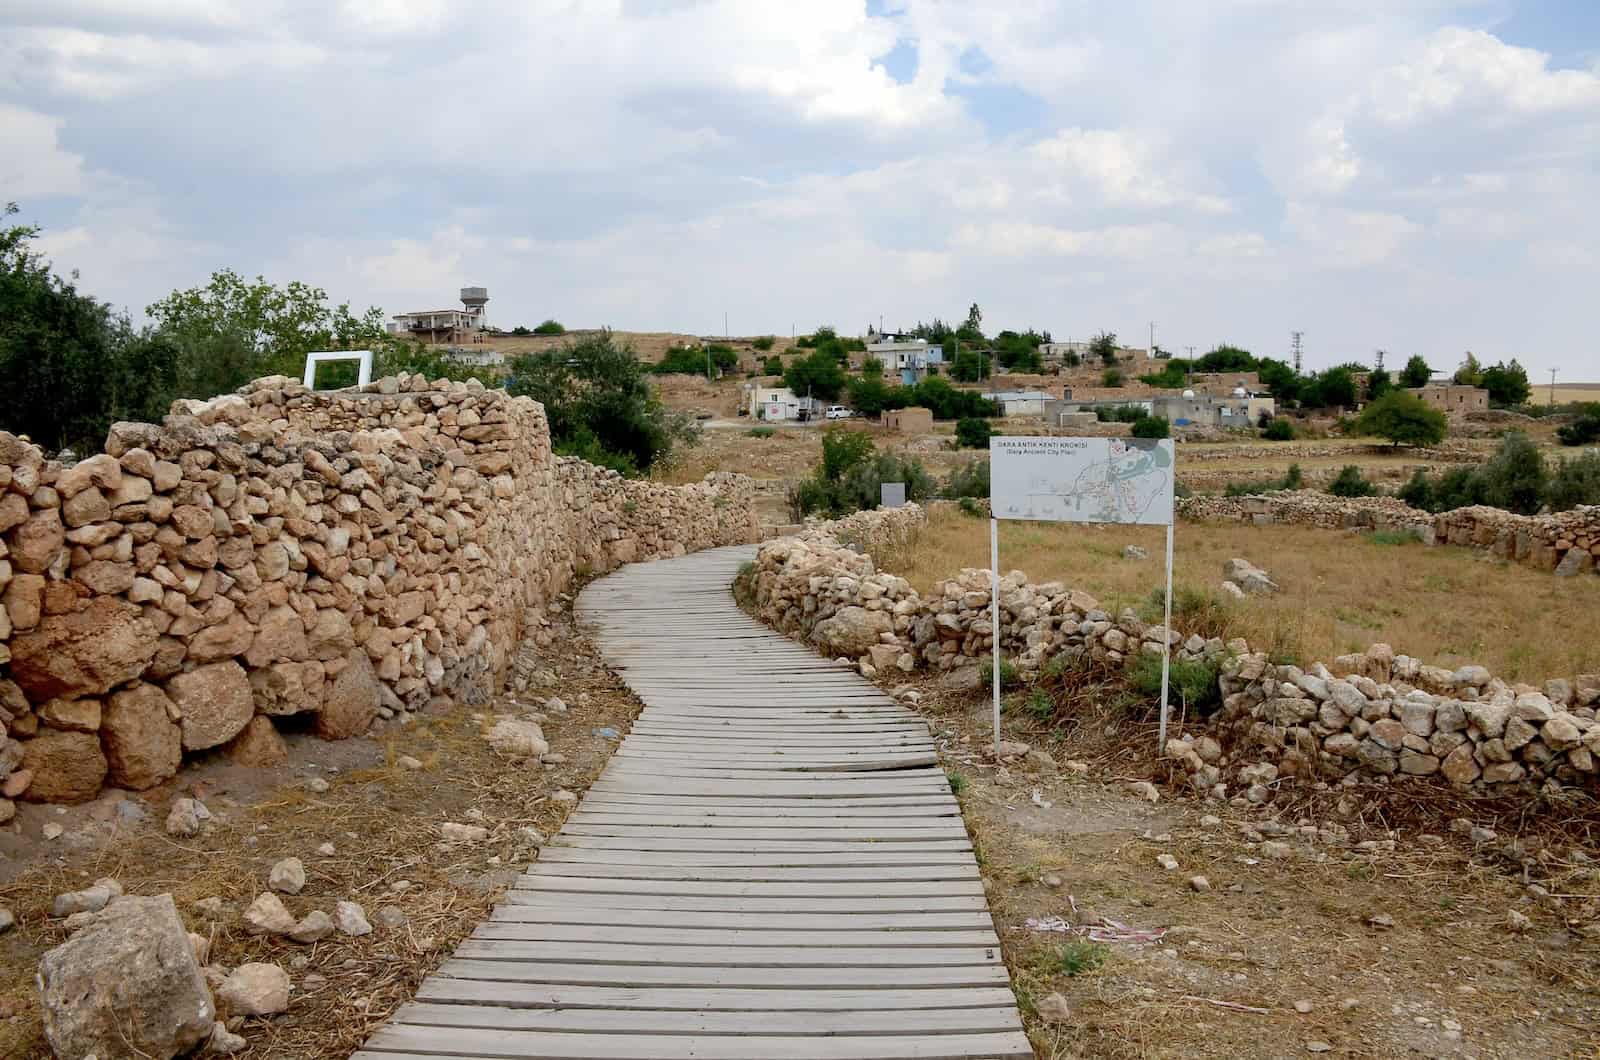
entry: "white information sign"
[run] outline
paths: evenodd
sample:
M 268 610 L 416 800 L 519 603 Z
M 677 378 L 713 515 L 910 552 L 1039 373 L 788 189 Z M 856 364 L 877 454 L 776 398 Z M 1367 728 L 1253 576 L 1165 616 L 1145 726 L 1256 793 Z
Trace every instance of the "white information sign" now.
M 995 518 L 1006 519 L 1158 525 L 1171 525 L 1174 507 L 1174 451 L 1172 441 L 1115 438 L 991 437 L 991 510 Z
M 990 440 L 992 608 L 993 629 L 1000 630 L 999 523 L 1002 519 L 1166 526 L 1166 589 L 1164 630 L 1171 630 L 1171 611 L 1175 474 L 1175 450 L 1171 439 L 991 436 Z M 1001 700 L 1000 638 L 996 635 L 993 646 L 993 722 L 995 754 L 999 755 Z M 1170 653 L 1170 632 L 1163 659 L 1158 747 L 1166 747 Z

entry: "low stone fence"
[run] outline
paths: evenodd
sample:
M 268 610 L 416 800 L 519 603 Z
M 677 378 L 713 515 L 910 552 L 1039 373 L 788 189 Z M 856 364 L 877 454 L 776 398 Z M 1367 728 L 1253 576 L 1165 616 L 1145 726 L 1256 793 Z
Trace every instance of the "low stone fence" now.
M 180 401 L 162 425 L 117 423 L 103 453 L 67 467 L 46 460 L 37 447 L 0 432 L 0 782 L 7 797 L 64 802 L 91 798 L 104 783 L 144 790 L 175 774 L 185 754 L 217 747 L 257 754 L 277 742 L 272 717 L 309 713 L 317 732 L 332 739 L 363 732 L 375 715 L 418 709 L 439 696 L 476 703 L 500 687 L 525 624 L 580 573 L 717 545 L 754 541 L 758 535 L 750 480 L 721 473 L 684 488 L 631 480 L 575 459 L 553 457 L 543 406 L 483 386 L 400 376 L 348 391 L 316 393 L 278 376 L 207 403 Z
M 1427 544 L 1449 544 L 1485 550 L 1507 559 L 1565 576 L 1595 571 L 1600 557 L 1600 506 L 1584 506 L 1551 515 L 1525 516 L 1486 506 L 1473 506 L 1435 514 L 1411 507 L 1394 497 L 1341 498 L 1311 490 L 1281 491 L 1244 497 L 1194 496 L 1178 500 L 1177 513 L 1186 519 L 1248 521 L 1261 525 L 1279 523 L 1325 527 L 1415 531 Z
M 1030 584 L 1016 570 L 1002 577 L 999 639 L 1003 656 L 1029 674 L 1056 656 L 1130 666 L 1141 654 L 1160 655 L 1164 641 L 1173 645 L 1176 661 L 1205 661 L 1218 668 L 1223 707 L 1210 719 L 1190 718 L 1191 733 L 1170 740 L 1166 753 L 1192 784 L 1218 797 L 1241 793 L 1258 801 L 1270 797 L 1269 784 L 1281 777 L 1386 779 L 1440 774 L 1451 783 L 1481 789 L 1514 790 L 1552 781 L 1597 789 L 1596 756 L 1600 756 L 1600 672 L 1553 680 L 1541 687 L 1503 682 L 1477 666 L 1441 670 L 1376 643 L 1366 652 L 1301 669 L 1273 664 L 1241 638 L 1223 643 L 1145 623 L 1130 609 L 1113 616 L 1093 596 L 1057 583 Z M 900 577 L 880 572 L 859 544 L 903 539 L 923 521 L 921 508 L 858 513 L 837 523 L 808 525 L 799 535 L 764 543 L 747 578 L 754 609 L 768 623 L 832 656 L 848 659 L 868 678 L 930 670 L 946 672 L 953 687 L 979 687 L 978 663 L 992 654 L 991 575 L 986 570 L 964 569 L 925 598 Z
M 1392 456 L 1395 451 L 1390 446 L 1372 445 L 1312 445 L 1303 443 L 1291 446 L 1285 444 L 1237 445 L 1207 449 L 1179 449 L 1180 465 L 1195 462 L 1276 459 L 1348 458 L 1349 462 L 1359 464 L 1362 458 Z M 1422 462 L 1427 467 L 1441 463 L 1480 463 L 1485 457 L 1484 452 L 1466 446 L 1444 445 L 1404 450 L 1405 454 Z

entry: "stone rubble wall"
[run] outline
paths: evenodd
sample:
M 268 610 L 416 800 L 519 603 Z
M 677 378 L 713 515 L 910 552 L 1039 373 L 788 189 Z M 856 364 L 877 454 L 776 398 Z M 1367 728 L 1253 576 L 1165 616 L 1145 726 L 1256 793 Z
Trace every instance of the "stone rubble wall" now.
M 1206 449 L 1181 449 L 1180 454 L 1182 464 L 1201 462 L 1293 458 L 1297 460 L 1316 458 L 1348 458 L 1349 462 L 1359 464 L 1363 457 L 1390 456 L 1393 452 L 1390 446 L 1365 446 L 1300 444 L 1293 447 L 1270 443 L 1251 446 L 1235 445 Z M 1432 465 L 1443 463 L 1476 463 L 1484 460 L 1485 452 L 1467 446 L 1444 445 L 1406 450 L 1407 455 L 1415 457 L 1431 470 Z
M 1245 497 L 1193 496 L 1177 501 L 1178 515 L 1189 520 L 1249 521 L 1259 525 L 1278 523 L 1324 527 L 1415 531 L 1426 544 L 1448 544 L 1488 551 L 1503 558 L 1565 576 L 1595 571 L 1600 557 L 1600 506 L 1582 506 L 1565 512 L 1527 517 L 1488 506 L 1473 506 L 1435 514 L 1416 509 L 1393 497 L 1341 498 L 1310 490 L 1275 492 Z
M 1001 578 L 1001 652 L 1026 675 L 1056 656 L 1129 666 L 1142 654 L 1160 655 L 1165 638 L 1178 661 L 1205 661 L 1218 667 L 1223 706 L 1211 719 L 1190 718 L 1191 733 L 1171 739 L 1166 752 L 1189 783 L 1219 798 L 1235 792 L 1262 802 L 1280 776 L 1326 781 L 1441 775 L 1453 784 L 1478 790 L 1513 790 L 1551 781 L 1599 789 L 1595 758 L 1600 755 L 1600 673 L 1548 681 L 1541 687 L 1503 682 L 1476 665 L 1448 671 L 1396 653 L 1386 644 L 1304 669 L 1276 665 L 1242 639 L 1222 642 L 1146 624 L 1130 608 L 1112 616 L 1092 596 L 1057 583 L 1030 584 L 1017 570 Z M 779 630 L 851 664 L 869 678 L 940 670 L 951 687 L 979 687 L 978 663 L 992 654 L 991 574 L 967 568 L 924 598 L 902 578 L 879 571 L 862 547 L 911 542 L 925 516 L 915 504 L 900 509 L 858 513 L 838 522 L 808 525 L 799 535 L 768 542 L 760 548 L 746 587 L 758 615 Z
M 245 754 L 276 739 L 271 718 L 299 714 L 328 739 L 360 734 L 374 718 L 422 708 L 437 698 L 477 703 L 503 686 L 512 651 L 545 602 L 584 573 L 758 538 L 751 481 L 723 472 L 682 488 L 628 479 L 576 459 L 553 456 L 543 406 L 484 386 L 401 375 L 355 390 L 315 393 L 283 377 L 265 378 L 210 402 L 179 401 L 162 425 L 117 423 L 103 453 L 69 467 L 48 461 L 37 447 L 0 432 L 0 785 L 7 797 L 66 802 L 92 798 L 103 784 L 144 790 L 175 774 L 185 754 L 221 746 Z

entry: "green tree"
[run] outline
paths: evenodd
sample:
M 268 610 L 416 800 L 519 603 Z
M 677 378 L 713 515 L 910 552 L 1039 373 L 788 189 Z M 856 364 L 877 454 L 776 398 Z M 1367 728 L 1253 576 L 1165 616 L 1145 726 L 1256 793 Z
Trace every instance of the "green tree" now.
M 1102 374 L 1102 386 L 1109 388 L 1121 388 L 1124 384 L 1124 375 L 1120 368 L 1114 367 L 1107 367 Z
M 1338 366 L 1309 377 L 1301 388 L 1300 400 L 1303 404 L 1313 407 L 1335 407 L 1348 408 L 1356 405 L 1357 389 L 1354 376 L 1348 367 Z
M 1270 420 L 1262 432 L 1262 437 L 1267 440 L 1282 441 L 1292 440 L 1295 435 L 1293 426 L 1287 418 L 1277 417 Z
M 1258 369 L 1258 363 L 1255 357 L 1244 349 L 1224 344 L 1203 355 L 1196 364 L 1196 370 L 1209 373 L 1230 372 L 1246 372 Z
M 565 334 L 566 330 L 563 325 L 553 319 L 547 319 L 533 329 L 533 334 L 550 336 L 551 335 L 557 336 Z
M 1519 406 L 1527 402 L 1532 389 L 1526 371 L 1515 358 L 1508 363 L 1498 362 L 1480 373 L 1480 385 L 1488 391 L 1491 406 L 1503 408 Z
M 1426 386 L 1432 377 L 1432 369 L 1421 355 L 1412 355 L 1407 362 L 1400 375 L 1400 384 L 1406 388 L 1417 389 Z
M 809 396 L 824 401 L 831 401 L 839 395 L 846 385 L 846 376 L 838 358 L 827 348 L 818 348 L 805 356 L 792 359 L 784 370 L 785 385 L 799 397 Z
M 963 349 L 956 354 L 950 370 L 951 377 L 960 382 L 977 382 L 990 376 L 990 359 L 988 355 L 971 349 Z
M 1480 386 L 1482 382 L 1482 368 L 1474 354 L 1469 351 L 1453 376 L 1453 381 L 1458 385 Z
M 1550 476 L 1545 493 L 1546 502 L 1552 511 L 1564 511 L 1582 505 L 1600 505 L 1600 452 L 1590 451 L 1570 460 L 1563 458 Z
M 751 342 L 754 349 L 764 352 L 772 350 L 775 344 L 775 337 L 770 335 L 758 337 Z
M 649 382 L 644 369 L 630 345 L 616 343 L 608 332 L 569 342 L 557 349 L 514 357 L 507 388 L 512 394 L 530 396 L 544 404 L 556 452 L 579 456 L 634 476 L 669 457 L 677 446 L 696 444 L 699 430 L 687 415 L 665 408 Z
M 988 420 L 980 417 L 963 417 L 956 422 L 956 440 L 959 448 L 987 448 L 993 431 Z
M 1375 400 L 1393 388 L 1394 384 L 1386 370 L 1380 368 L 1372 370 L 1368 375 L 1366 389 L 1366 397 L 1368 401 Z
M 1600 440 L 1600 403 L 1588 403 L 1579 407 L 1577 417 L 1570 423 L 1557 427 L 1557 437 L 1561 444 L 1567 446 L 1586 445 Z
M 1132 435 L 1137 438 L 1156 439 L 1169 437 L 1170 429 L 1169 421 L 1165 418 L 1158 416 L 1143 416 L 1132 424 Z
M 1392 390 L 1365 408 L 1356 421 L 1356 430 L 1360 434 L 1385 438 L 1395 445 L 1422 446 L 1435 445 L 1445 437 L 1449 423 L 1443 413 L 1407 391 Z
M 1116 334 L 1111 332 L 1103 331 L 1094 336 L 1090 343 L 1089 350 L 1091 356 L 1096 357 L 1106 366 L 1114 366 L 1117 358 L 1118 343 Z
M 771 376 L 779 376 L 783 374 L 784 368 L 782 358 L 774 354 L 765 358 L 763 365 L 763 374 Z
M 889 386 L 885 381 L 882 363 L 874 357 L 869 356 L 863 363 L 862 376 L 848 380 L 847 388 L 851 405 L 860 415 L 875 416 L 888 408 L 901 407 L 904 399 L 902 388 Z
M 1548 470 L 1536 445 L 1523 432 L 1513 431 L 1503 436 L 1500 450 L 1473 473 L 1476 480 L 1481 483 L 1480 495 L 1482 502 L 1521 514 L 1534 514 L 1540 509 L 1548 479 Z
M 1287 362 L 1270 358 L 1263 358 L 1257 362 L 1255 369 L 1259 378 L 1273 396 L 1280 402 L 1293 402 L 1299 399 L 1304 381 Z

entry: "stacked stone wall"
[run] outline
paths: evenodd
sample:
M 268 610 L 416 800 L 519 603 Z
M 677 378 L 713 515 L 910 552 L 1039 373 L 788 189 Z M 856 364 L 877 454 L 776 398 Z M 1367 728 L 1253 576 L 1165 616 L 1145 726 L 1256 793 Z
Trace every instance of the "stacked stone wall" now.
M 1488 551 L 1503 558 L 1566 576 L 1596 571 L 1600 557 L 1600 506 L 1583 506 L 1564 512 L 1527 517 L 1488 506 L 1473 506 L 1436 514 L 1416 509 L 1393 497 L 1341 498 L 1310 490 L 1276 492 L 1246 497 L 1194 496 L 1177 501 L 1178 514 L 1186 519 L 1248 521 L 1260 525 L 1279 523 L 1334 528 L 1354 528 L 1413 531 L 1427 544 L 1448 544 Z
M 1600 789 L 1595 759 L 1600 755 L 1600 672 L 1553 679 L 1538 687 L 1502 681 L 1480 666 L 1441 670 L 1376 643 L 1368 651 L 1303 668 L 1276 665 L 1241 638 L 1225 642 L 1145 623 L 1130 609 L 1112 615 L 1093 596 L 1058 583 L 1029 584 L 1019 570 L 1001 577 L 1001 654 L 1027 675 L 1061 654 L 1072 662 L 1127 666 L 1170 645 L 1178 661 L 1206 662 L 1218 668 L 1222 708 L 1209 719 L 1190 718 L 1191 733 L 1175 735 L 1166 752 L 1187 781 L 1218 798 L 1240 793 L 1260 802 L 1279 778 L 1390 780 L 1439 774 L 1454 785 L 1489 790 L 1525 790 L 1550 782 Z M 913 506 L 860 514 L 762 545 L 749 579 L 750 599 L 764 621 L 829 655 L 847 659 L 869 678 L 932 671 L 949 674 L 955 687 L 978 687 L 977 664 L 992 654 L 995 636 L 989 570 L 965 569 L 924 597 L 902 578 L 878 571 L 861 546 L 913 543 L 923 512 Z
M 757 539 L 751 482 L 719 472 L 683 488 L 627 479 L 579 460 L 553 455 L 542 405 L 480 386 L 400 376 L 358 390 L 316 393 L 279 376 L 209 402 L 178 401 L 163 425 L 117 423 L 102 454 L 64 467 L 13 435 L 0 433 L 0 784 L 8 797 L 68 802 L 92 797 L 103 784 L 143 790 L 173 776 L 185 755 L 222 747 L 247 753 L 275 740 L 272 718 L 299 715 L 329 739 L 362 733 L 374 717 L 415 710 L 439 700 L 478 703 L 500 687 L 525 624 L 577 576 L 631 562 Z

